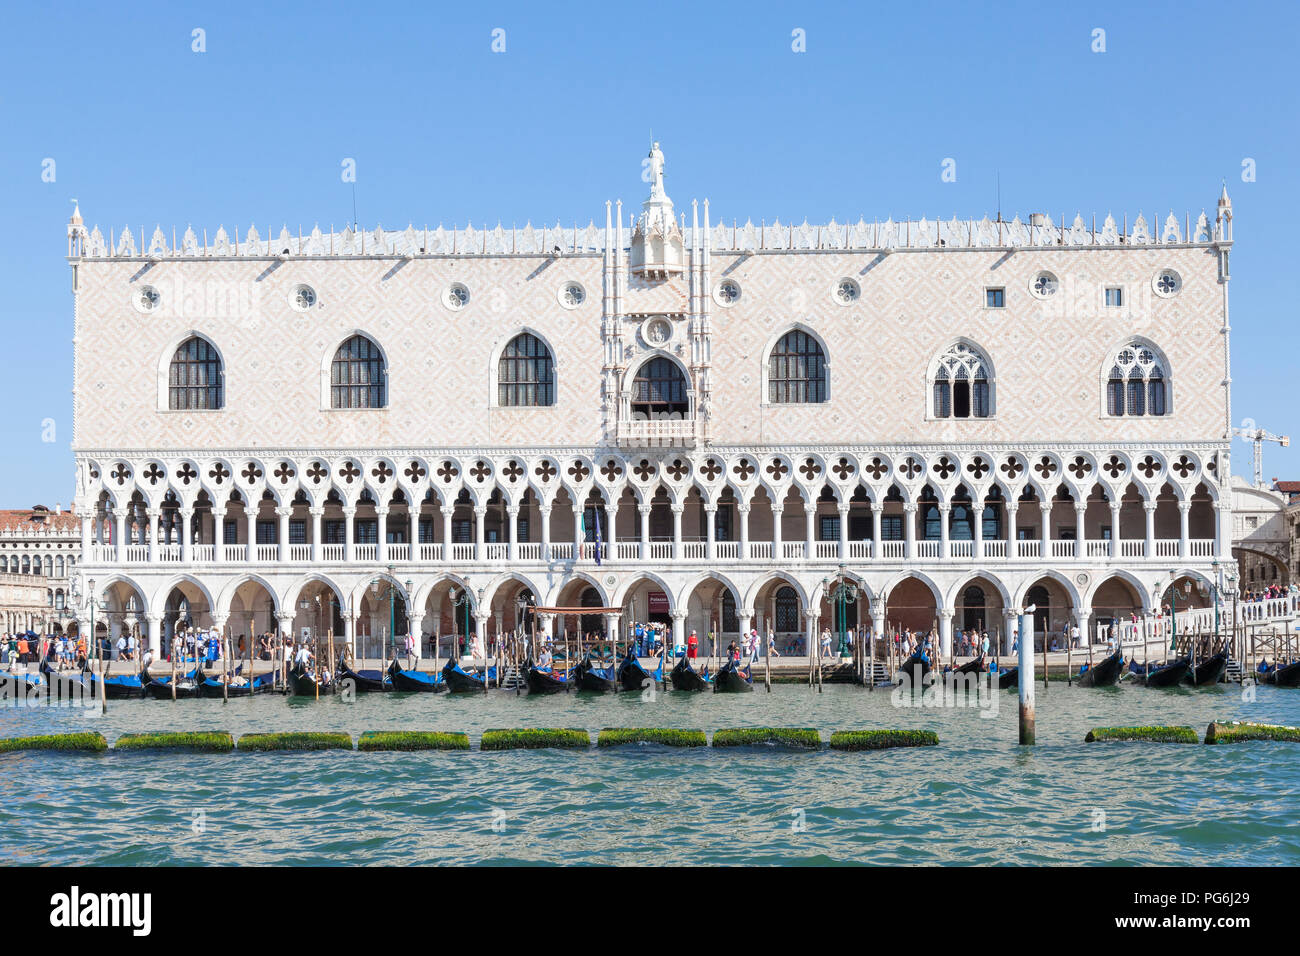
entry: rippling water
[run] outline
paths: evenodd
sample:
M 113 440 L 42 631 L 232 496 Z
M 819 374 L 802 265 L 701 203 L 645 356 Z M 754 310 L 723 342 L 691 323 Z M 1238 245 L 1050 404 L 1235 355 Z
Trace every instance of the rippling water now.
M 483 696 L 361 695 L 355 704 L 266 697 L 233 701 L 111 701 L 106 718 L 49 708 L 0 709 L 0 736 L 97 729 L 111 741 L 121 733 L 157 729 L 308 730 L 438 729 L 469 732 L 474 752 L 374 754 L 351 752 L 205 755 L 20 753 L 0 755 L 0 864 L 192 864 L 497 863 L 707 864 L 938 863 L 1300 864 L 1300 752 L 1294 744 L 1213 745 L 1083 744 L 1092 725 L 1191 724 L 1201 735 L 1212 718 L 1300 724 L 1300 692 L 1263 687 L 1249 704 L 1227 684 L 1211 690 L 1080 689 L 1054 685 L 1037 691 L 1038 746 L 1018 748 L 1015 694 L 1002 691 L 994 717 L 986 710 L 895 707 L 890 692 L 829 685 L 822 694 L 794 685 L 742 696 L 698 694 L 520 697 L 505 691 Z M 759 725 L 817 727 L 825 739 L 833 729 L 900 727 L 937 730 L 941 746 L 869 753 L 635 749 L 479 753 L 477 735 L 493 727 L 567 726 L 667 726 L 705 729 Z

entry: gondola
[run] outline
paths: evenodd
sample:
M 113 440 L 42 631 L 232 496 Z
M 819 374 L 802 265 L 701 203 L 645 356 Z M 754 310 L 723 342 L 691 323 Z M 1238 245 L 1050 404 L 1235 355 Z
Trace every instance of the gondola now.
M 12 701 L 21 701 L 38 696 L 44 693 L 47 686 L 42 675 L 38 673 L 20 673 L 0 672 L 0 699 Z
M 903 683 L 902 678 L 906 679 L 913 688 L 924 686 L 931 671 L 931 665 L 927 655 L 923 651 L 919 650 L 909 657 L 899 668 L 901 676 L 899 682 Z
M 1161 688 L 1176 686 L 1187 676 L 1191 667 L 1190 658 L 1182 658 L 1158 664 L 1154 663 L 1140 665 L 1131 660 L 1129 667 L 1130 672 L 1140 678 L 1145 686 Z
M 486 686 L 483 675 L 478 671 L 470 672 L 464 670 L 457 659 L 451 657 L 440 673 L 449 691 L 453 693 L 478 692 L 485 692 Z
M 175 692 L 175 699 L 191 699 L 200 696 L 200 688 L 199 669 L 195 668 L 187 674 L 178 674 L 176 679 Z M 152 677 L 144 686 L 145 695 L 160 700 L 173 700 L 172 678 L 170 674 L 162 677 Z
M 572 671 L 567 677 L 561 675 L 552 668 L 540 668 L 534 664 L 530 657 L 525 664 L 526 681 L 530 694 L 550 694 L 563 692 L 574 689 L 574 676 Z
M 636 656 L 630 655 L 623 660 L 618 670 L 617 677 L 620 687 L 626 691 L 639 691 L 651 686 L 657 687 L 663 683 L 662 657 L 659 658 L 657 670 L 653 674 L 645 669 Z M 648 686 L 647 681 L 652 682 Z
M 729 657 L 725 664 L 718 670 L 713 680 L 713 689 L 715 693 L 744 693 L 754 691 L 751 668 L 747 663 L 745 668 L 741 669 L 737 660 Z
M 352 681 L 355 692 L 381 692 L 393 689 L 390 681 L 378 670 L 369 670 L 355 671 L 343 662 L 339 662 L 338 669 L 338 680 L 341 686 L 347 681 Z
M 711 680 L 707 673 L 707 666 L 703 672 L 695 671 L 687 657 L 683 656 L 670 672 L 670 680 L 674 690 L 689 691 L 708 691 Z
M 314 697 L 318 694 L 331 694 L 335 692 L 335 683 L 331 680 L 320 681 L 318 690 L 318 676 L 301 664 L 297 664 L 288 672 L 288 685 L 290 695 L 302 697 Z
M 86 673 L 86 680 L 97 698 L 102 692 L 108 700 L 123 699 L 142 699 L 145 695 L 145 686 L 150 681 L 147 674 L 108 675 L 101 679 L 99 675 L 91 671 Z
M 1196 686 L 1211 685 L 1216 684 L 1222 679 L 1228 660 L 1228 655 L 1226 651 L 1222 651 L 1197 664 L 1189 673 L 1190 682 Z
M 231 684 L 223 690 L 223 681 L 209 676 L 204 679 L 199 687 L 200 697 L 221 699 L 251 696 L 255 694 L 265 693 L 273 690 L 275 676 L 273 671 L 262 675 L 255 676 L 250 683 L 246 682 L 242 684 Z M 232 676 L 238 676 L 237 672 Z
M 1019 666 L 1014 666 L 1005 670 L 1001 670 L 997 673 L 998 685 L 999 689 L 1004 689 L 1017 688 L 1019 684 Z
M 40 672 L 43 676 L 48 695 L 54 699 L 71 701 L 85 698 L 91 695 L 92 687 L 86 676 L 86 672 L 79 670 L 61 672 L 55 671 L 46 660 L 40 666 Z
M 954 673 L 960 674 L 981 673 L 984 669 L 984 658 L 982 654 L 977 657 L 955 669 Z
M 1091 666 L 1085 666 L 1076 679 L 1078 685 L 1084 687 L 1100 687 L 1113 685 L 1118 680 L 1124 664 L 1122 650 L 1117 649 L 1114 653 Z
M 1270 673 L 1272 678 L 1269 682 L 1281 687 L 1295 688 L 1300 685 L 1300 661 L 1296 661 L 1289 664 L 1277 667 Z
M 574 679 L 577 690 L 596 693 L 611 693 L 615 691 L 616 672 L 612 664 L 608 666 L 598 666 L 593 661 L 591 655 L 587 655 L 574 669 Z
M 400 692 L 437 692 L 447 690 L 447 685 L 441 672 L 435 673 L 403 669 L 395 658 L 391 663 L 389 669 L 389 676 L 393 689 Z

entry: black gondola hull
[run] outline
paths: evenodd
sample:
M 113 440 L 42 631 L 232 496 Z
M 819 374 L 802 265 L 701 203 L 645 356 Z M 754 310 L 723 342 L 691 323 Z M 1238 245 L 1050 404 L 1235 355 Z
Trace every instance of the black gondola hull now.
M 486 685 L 482 677 L 466 672 L 458 666 L 458 662 L 453 659 L 448 661 L 442 672 L 443 679 L 450 693 L 466 693 L 475 692 L 482 693 L 486 691 Z
M 447 690 L 447 686 L 444 680 L 424 680 L 411 676 L 411 672 L 402 669 L 399 663 L 395 660 L 390 664 L 389 675 L 393 689 L 400 692 L 413 692 L 434 693 Z
M 322 695 L 334 693 L 334 684 L 330 682 L 320 683 L 318 687 L 316 676 L 299 665 L 290 670 L 288 676 L 288 684 L 290 696 L 307 697 L 315 697 L 318 693 Z
M 1190 670 L 1190 659 L 1183 658 L 1149 670 L 1145 676 L 1145 686 L 1155 688 L 1161 688 L 1177 686 L 1186 678 Z
M 1300 660 L 1275 669 L 1272 673 L 1273 680 L 1270 682 L 1280 687 L 1294 688 L 1300 685 Z
M 1094 687 L 1111 686 L 1119 679 L 1124 663 L 1122 651 L 1118 651 L 1084 671 L 1077 677 L 1076 682 L 1080 687 Z
M 709 682 L 691 667 L 687 658 L 683 656 L 670 672 L 670 680 L 674 690 L 684 691 L 701 692 L 709 689 Z
M 381 676 L 373 677 L 356 672 L 344 663 L 340 663 L 338 677 L 340 684 L 351 680 L 356 691 L 363 693 L 388 691 L 392 689 L 391 683 Z
M 1228 656 L 1226 652 L 1221 652 L 1199 663 L 1191 670 L 1189 675 L 1192 683 L 1197 686 L 1217 684 L 1222 678 L 1228 661 Z
M 752 679 L 748 679 L 738 668 L 735 661 L 730 660 L 716 673 L 713 683 L 713 689 L 715 693 L 742 693 L 753 692 L 753 686 Z
M 1017 688 L 1019 683 L 1019 668 L 1017 666 L 998 673 L 999 688 L 1004 689 Z
M 913 654 L 899 668 L 898 680 L 900 684 L 906 682 L 913 688 L 923 687 L 928 681 L 932 665 L 919 654 Z

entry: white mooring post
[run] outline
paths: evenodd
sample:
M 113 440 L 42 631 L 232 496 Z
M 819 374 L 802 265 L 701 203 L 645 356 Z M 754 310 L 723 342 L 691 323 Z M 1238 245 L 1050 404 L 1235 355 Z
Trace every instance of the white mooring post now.
M 1031 622 L 1036 606 L 1032 605 L 1020 611 L 1019 618 L 1018 656 L 1019 672 L 1018 676 L 1019 698 L 1019 744 L 1024 745 L 1035 745 L 1034 675 L 1033 641 L 1032 630 L 1027 630 L 1027 621 Z

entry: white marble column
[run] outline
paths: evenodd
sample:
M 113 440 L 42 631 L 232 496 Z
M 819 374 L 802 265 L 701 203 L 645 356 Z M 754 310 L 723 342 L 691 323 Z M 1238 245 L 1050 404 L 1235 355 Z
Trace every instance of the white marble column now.
M 278 520 L 278 553 L 280 562 L 286 562 L 290 560 L 290 547 L 289 538 L 290 520 L 293 510 L 291 506 L 277 508 L 276 513 Z
M 508 560 L 513 563 L 518 560 L 518 517 L 521 507 L 517 504 L 513 504 L 507 507 L 508 533 Z
M 739 525 L 739 542 L 740 560 L 745 561 L 750 560 L 749 545 L 749 522 L 750 508 L 749 501 L 739 503 L 737 510 Z
M 454 513 L 454 505 L 449 506 L 440 506 L 440 512 L 442 517 L 443 533 L 442 561 L 447 564 L 451 563 L 453 554 L 452 541 L 452 521 Z
M 716 524 L 717 504 L 705 505 L 706 529 L 706 559 L 710 561 L 716 560 Z
M 674 503 L 671 507 L 673 518 L 673 561 L 681 561 L 683 558 L 682 537 L 682 518 L 684 506 L 680 504 Z
M 322 520 L 324 511 L 324 507 L 312 507 L 309 512 L 312 520 L 311 543 L 311 560 L 314 565 L 320 564 L 323 558 L 322 541 Z
M 1157 505 L 1155 501 L 1151 500 L 1142 502 L 1145 514 L 1145 556 L 1148 560 L 1156 558 L 1155 535 L 1155 516 Z
M 390 509 L 386 506 L 376 508 L 377 524 L 377 532 L 376 559 L 377 563 L 382 565 L 387 564 L 387 528 Z
M 1179 556 L 1185 559 L 1190 557 L 1189 516 L 1191 505 L 1191 501 L 1179 501 L 1178 505 L 1180 514 L 1180 531 Z
M 355 517 L 357 510 L 356 505 L 349 505 L 342 508 L 345 526 L 345 546 L 344 559 L 345 563 L 351 564 L 355 562 Z
M 653 505 L 647 504 L 638 504 L 638 511 L 640 518 L 640 532 L 639 559 L 644 562 L 650 559 L 650 516 Z

